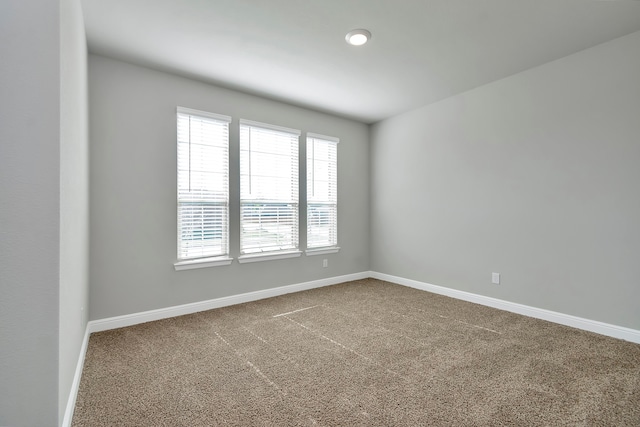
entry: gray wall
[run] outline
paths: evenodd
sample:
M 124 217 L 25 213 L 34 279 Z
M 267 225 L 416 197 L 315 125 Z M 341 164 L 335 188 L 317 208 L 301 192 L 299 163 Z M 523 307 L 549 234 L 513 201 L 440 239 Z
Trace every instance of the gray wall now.
M 640 330 L 640 220 L 640 32 L 610 42 L 382 122 L 372 127 L 372 171 L 371 264 L 376 271 Z M 502 285 L 491 285 L 491 272 L 502 273 Z
M 59 10 L 58 2 L 42 0 L 2 0 L 0 6 L 0 288 L 0 425 L 23 426 L 57 426 L 58 412 L 58 336 L 59 230 L 60 105 Z
M 88 125 L 87 48 L 80 0 L 60 0 L 60 53 L 61 59 L 60 84 L 60 300 L 59 326 L 60 330 L 59 345 L 59 422 L 63 419 L 86 327 L 87 318 L 85 311 L 88 307 L 89 226 Z
M 95 55 L 89 55 L 90 138 L 90 318 L 97 319 L 188 303 L 369 270 L 368 253 L 368 217 L 369 195 L 368 127 L 360 123 L 244 94 Z M 238 147 L 238 118 L 244 118 L 339 137 L 339 244 L 342 249 L 336 254 L 243 264 L 236 261 L 228 266 L 175 272 L 173 265 L 176 258 L 176 137 L 175 110 L 178 105 L 232 116 L 231 137 L 231 194 L 239 194 Z M 239 200 L 231 197 L 231 255 L 237 258 L 239 251 Z M 322 258 L 329 259 L 329 268 L 322 268 Z

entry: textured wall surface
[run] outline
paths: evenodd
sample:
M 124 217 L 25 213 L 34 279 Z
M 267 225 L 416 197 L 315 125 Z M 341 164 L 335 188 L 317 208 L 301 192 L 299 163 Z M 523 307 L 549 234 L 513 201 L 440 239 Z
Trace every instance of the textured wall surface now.
M 59 216 L 59 108 L 60 65 L 59 60 L 59 2 L 39 0 L 31 1 L 9 0 L 0 2 L 0 133 L 0 293 L 0 425 L 25 426 L 57 426 L 58 404 L 58 354 Z
M 87 323 L 89 264 L 89 204 L 88 109 L 87 50 L 81 6 L 79 0 L 61 0 L 60 5 L 60 53 L 61 57 L 60 106 L 60 331 L 59 354 L 59 421 L 63 419 Z
M 638 285 L 640 244 L 640 138 L 640 33 L 635 33 L 379 123 L 372 128 L 372 249 L 371 256 L 372 270 L 640 330 L 640 289 Z M 502 273 L 502 283 L 498 286 L 491 284 L 491 272 Z
M 369 188 L 368 127 L 360 123 L 244 94 L 95 55 L 89 55 L 90 130 L 90 315 L 93 320 L 304 282 L 368 270 L 369 226 L 368 222 Z M 233 116 L 233 122 L 230 128 L 230 199 L 231 256 L 237 258 L 239 251 L 239 220 L 238 119 L 243 118 L 302 130 L 333 136 L 340 138 L 338 159 L 339 237 L 340 253 L 244 264 L 235 261 L 228 266 L 175 272 L 173 264 L 176 260 L 176 106 L 180 106 Z M 307 179 L 301 166 L 301 185 Z M 321 266 L 325 257 L 329 263 L 327 269 Z M 301 248 L 304 249 L 304 233 L 301 233 Z

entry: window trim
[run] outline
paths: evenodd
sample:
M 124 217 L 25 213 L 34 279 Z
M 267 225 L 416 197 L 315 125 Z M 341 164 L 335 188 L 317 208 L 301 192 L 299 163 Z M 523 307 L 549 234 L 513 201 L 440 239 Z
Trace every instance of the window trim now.
M 194 115 L 208 118 L 220 121 L 224 121 L 230 124 L 232 123 L 232 118 L 231 116 L 199 110 L 189 108 L 185 107 L 177 106 L 176 109 L 176 114 L 180 114 Z
M 232 264 L 233 258 L 231 257 L 209 257 L 207 258 L 201 258 L 189 259 L 175 262 L 174 265 L 175 270 L 178 271 L 211 267 L 224 266 Z
M 245 126 L 256 127 L 277 131 L 282 132 L 294 134 L 299 137 L 300 137 L 302 133 L 300 130 L 261 122 L 244 119 L 239 119 L 239 127 Z
M 312 248 L 306 250 L 305 252 L 306 256 L 324 255 L 325 254 L 338 253 L 341 248 L 338 246 L 330 246 L 326 247 Z
M 249 263 L 282 259 L 292 258 L 301 256 L 302 251 L 298 250 L 286 250 L 288 251 L 276 252 L 268 252 L 256 254 L 252 254 L 242 255 L 238 258 L 238 262 L 242 264 L 245 263 Z
M 306 134 L 307 138 L 321 139 L 324 140 L 338 144 L 340 143 L 340 139 L 336 137 L 329 136 L 316 133 L 308 132 Z

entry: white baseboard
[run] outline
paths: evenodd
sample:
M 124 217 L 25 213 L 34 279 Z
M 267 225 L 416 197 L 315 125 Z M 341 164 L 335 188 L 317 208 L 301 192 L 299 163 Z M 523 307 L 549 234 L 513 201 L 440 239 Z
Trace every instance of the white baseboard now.
M 350 281 L 364 279 L 369 277 L 369 272 L 358 273 L 340 276 L 275 288 L 252 292 L 188 304 L 109 318 L 91 321 L 87 325 L 72 384 L 63 420 L 62 427 L 70 427 L 72 422 L 76 402 L 90 334 L 96 332 L 134 325 L 151 321 L 173 317 L 263 299 L 300 291 L 332 285 Z
M 277 296 L 341 283 L 370 277 L 369 272 L 361 272 L 291 285 L 257 291 L 193 303 L 125 315 L 90 321 L 88 327 L 90 333 L 125 327 L 147 322 L 189 314 L 258 300 Z
M 89 329 L 89 325 L 86 325 L 85 332 L 81 347 L 78 360 L 65 411 L 64 417 L 62 423 L 62 427 L 71 427 L 73 415 L 74 411 L 81 378 L 90 334 Z
M 529 306 L 426 283 L 372 271 L 323 279 L 209 300 L 138 313 L 91 321 L 87 325 L 68 401 L 63 421 L 61 427 L 70 427 L 72 420 L 90 334 L 96 332 L 119 328 L 138 324 L 238 304 L 341 283 L 370 277 L 422 290 L 527 316 L 544 320 L 640 344 L 640 331 Z
M 377 272 L 370 272 L 370 277 L 446 296 L 503 310 L 584 330 L 640 344 L 640 331 L 629 328 L 618 326 L 543 309 L 533 307 L 489 297 L 453 289 Z

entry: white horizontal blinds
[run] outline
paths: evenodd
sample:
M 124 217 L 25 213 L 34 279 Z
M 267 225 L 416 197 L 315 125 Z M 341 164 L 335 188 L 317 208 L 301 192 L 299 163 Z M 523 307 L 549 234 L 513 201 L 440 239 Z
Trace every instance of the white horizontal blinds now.
M 188 259 L 227 255 L 229 236 L 229 189 L 229 172 L 228 168 L 229 158 L 229 117 L 191 110 L 178 108 L 177 118 L 178 172 L 178 259 Z
M 320 248 L 337 246 L 337 149 L 339 139 L 312 134 L 307 134 L 307 248 Z
M 298 150 L 300 131 L 241 120 L 240 125 L 241 216 L 241 254 L 251 254 L 291 250 L 298 248 L 299 205 Z

